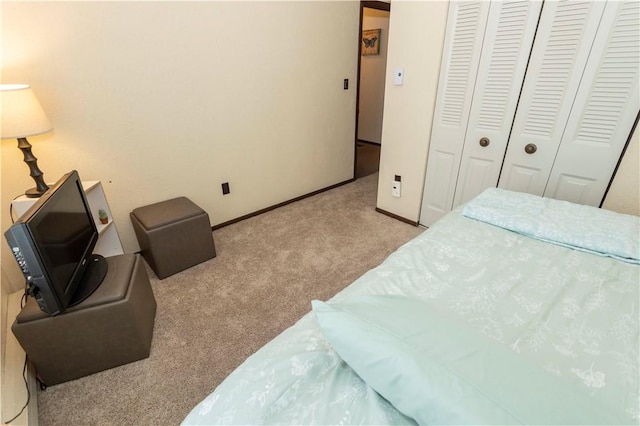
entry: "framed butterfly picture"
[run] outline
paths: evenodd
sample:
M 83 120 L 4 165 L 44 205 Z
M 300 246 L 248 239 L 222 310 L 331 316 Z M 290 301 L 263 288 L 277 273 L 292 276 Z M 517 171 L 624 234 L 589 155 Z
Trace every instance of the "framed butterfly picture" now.
M 362 48 L 362 56 L 376 55 L 380 55 L 380 41 L 381 29 L 371 29 L 362 31 L 362 42 L 361 40 Z

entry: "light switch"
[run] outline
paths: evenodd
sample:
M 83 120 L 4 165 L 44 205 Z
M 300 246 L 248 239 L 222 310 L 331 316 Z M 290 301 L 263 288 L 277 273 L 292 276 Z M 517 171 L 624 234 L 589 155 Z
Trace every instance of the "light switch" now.
M 404 69 L 400 68 L 394 70 L 394 74 L 393 81 L 394 85 L 398 86 L 403 85 Z

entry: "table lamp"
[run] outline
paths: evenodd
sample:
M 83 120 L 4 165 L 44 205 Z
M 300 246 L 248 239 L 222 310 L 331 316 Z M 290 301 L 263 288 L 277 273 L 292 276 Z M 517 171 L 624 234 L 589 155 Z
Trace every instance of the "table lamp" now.
M 0 115 L 1 119 L 0 128 L 0 135 L 2 139 L 11 139 L 16 138 L 18 142 L 18 147 L 23 153 L 25 163 L 29 166 L 30 174 L 37 186 L 24 192 L 27 197 L 35 198 L 39 197 L 49 188 L 44 181 L 42 171 L 38 168 L 37 159 L 31 152 L 31 145 L 25 137 L 37 135 L 50 131 L 52 127 L 46 115 L 29 85 L 0 85 Z

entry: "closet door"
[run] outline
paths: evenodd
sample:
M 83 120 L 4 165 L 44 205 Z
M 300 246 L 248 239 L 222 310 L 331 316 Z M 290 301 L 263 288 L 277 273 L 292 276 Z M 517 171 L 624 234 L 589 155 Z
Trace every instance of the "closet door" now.
M 522 192 L 543 195 L 554 160 L 565 129 L 604 9 L 605 1 L 546 1 L 544 5 L 520 99 L 499 182 L 499 187 Z
M 487 188 L 496 186 L 499 176 L 524 77 L 542 6 L 542 1 L 500 1 L 491 3 L 485 36 L 464 145 L 461 163 L 456 185 L 453 208 L 470 200 Z
M 608 2 L 576 97 L 544 195 L 549 197 L 596 206 L 600 206 L 613 172 L 630 134 L 640 107 L 640 1 L 629 0 L 624 2 L 614 1 Z
M 450 12 L 433 127 L 424 189 L 420 223 L 429 226 L 454 207 L 472 198 L 486 188 L 497 184 L 499 172 L 524 75 L 542 4 L 540 1 L 513 0 L 475 3 L 456 3 Z M 478 17 L 472 17 L 472 9 Z
M 420 219 L 420 223 L 430 225 L 451 209 L 463 145 L 469 117 L 469 113 L 490 3 L 481 1 L 455 1 L 450 3 L 449 12 L 436 101 Z

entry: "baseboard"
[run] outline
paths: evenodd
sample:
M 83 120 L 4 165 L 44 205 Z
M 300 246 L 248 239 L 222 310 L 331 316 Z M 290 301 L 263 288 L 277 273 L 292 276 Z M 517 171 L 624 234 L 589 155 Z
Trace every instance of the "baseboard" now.
M 375 210 L 380 213 L 393 218 L 395 219 L 403 222 L 417 227 L 419 225 L 417 221 L 413 221 L 400 216 L 389 212 L 384 210 L 377 207 L 376 206 Z
M 236 218 L 216 225 L 212 226 L 212 230 L 216 230 L 227 226 L 259 215 L 294 202 L 313 196 L 318 194 L 338 187 L 355 181 L 355 177 L 347 180 L 309 193 L 271 206 Z
M 23 376 L 23 368 L 26 354 L 9 328 L 20 311 L 20 300 L 24 291 L 19 291 L 9 295 L 6 326 L 6 343 L 3 375 L 2 380 L 2 421 L 6 421 L 20 412 L 27 399 L 27 392 Z M 33 368 L 29 363 L 27 367 L 27 380 L 30 396 L 29 403 L 21 415 L 13 421 L 12 425 L 38 426 L 37 403 L 37 385 Z

